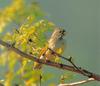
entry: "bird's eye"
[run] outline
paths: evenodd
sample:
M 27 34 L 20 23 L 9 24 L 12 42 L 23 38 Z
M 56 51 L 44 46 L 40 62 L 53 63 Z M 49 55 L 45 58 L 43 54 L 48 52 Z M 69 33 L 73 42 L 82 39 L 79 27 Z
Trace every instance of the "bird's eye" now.
M 67 32 L 64 30 L 63 28 L 63 32 Z
M 60 33 L 62 33 L 61 29 L 59 32 Z
M 60 30 L 59 33 L 64 34 L 66 32 L 63 28 L 63 30 Z

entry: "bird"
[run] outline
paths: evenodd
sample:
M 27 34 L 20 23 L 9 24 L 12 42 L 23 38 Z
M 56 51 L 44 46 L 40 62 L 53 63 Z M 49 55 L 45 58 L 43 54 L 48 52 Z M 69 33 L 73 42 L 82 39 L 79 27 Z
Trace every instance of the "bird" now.
M 57 56 L 51 50 L 57 51 L 58 53 L 62 53 L 64 48 L 63 43 L 60 43 L 60 42 L 63 42 L 61 41 L 65 35 L 66 32 L 64 29 L 61 29 L 62 28 L 56 27 L 54 30 L 49 40 L 47 41 L 46 45 L 41 50 L 38 57 L 39 57 L 39 59 L 42 59 L 46 61 L 47 60 L 53 61 Z M 42 64 L 39 63 L 37 62 L 34 62 L 34 66 L 33 66 L 33 69 L 41 69 L 42 68 Z M 57 45 L 57 44 L 59 44 Z M 52 49 L 50 50 L 50 49 Z M 62 46 L 63 46 L 63 47 Z

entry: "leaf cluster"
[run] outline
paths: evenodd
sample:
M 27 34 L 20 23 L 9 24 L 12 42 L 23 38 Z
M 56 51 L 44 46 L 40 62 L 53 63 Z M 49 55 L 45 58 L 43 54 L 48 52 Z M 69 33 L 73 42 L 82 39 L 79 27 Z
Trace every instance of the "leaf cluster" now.
M 34 2 L 33 2 L 30 0 L 29 1 L 29 2 L 22 0 L 13 0 L 12 3 L 4 8 L 1 9 L 0 14 L 0 32 L 5 34 L 0 34 L 0 39 L 1 39 L 11 44 L 15 47 L 29 54 L 34 55 L 38 57 L 42 48 L 46 45 L 55 26 L 55 24 L 43 18 L 44 15 L 39 6 L 38 3 Z M 45 81 L 51 78 L 52 74 L 51 73 L 47 73 L 43 70 L 37 70 L 39 71 L 33 70 L 33 66 L 34 62 L 26 59 L 21 59 L 23 58 L 14 52 L 9 50 L 7 50 L 0 46 L 1 51 L 0 52 L 0 67 L 1 67 L 3 72 L 0 72 L 0 76 L 1 80 L 0 83 L 2 83 L 6 86 L 14 86 L 18 85 L 25 86 L 37 86 L 39 85 L 41 80 L 44 81 Z M 57 49 L 58 54 L 59 53 L 63 52 L 62 51 L 61 48 Z M 60 59 L 59 58 L 55 58 L 56 62 Z M 50 86 L 54 86 L 54 84 L 53 85 L 52 84 L 52 82 Z M 9 24 L 11 29 L 8 28 Z M 14 28 L 12 28 L 12 25 L 14 25 Z M 4 33 L 6 30 L 7 32 L 8 33 Z M 40 76 L 42 76 L 42 80 L 41 78 Z M 10 32 L 8 32 L 9 29 Z

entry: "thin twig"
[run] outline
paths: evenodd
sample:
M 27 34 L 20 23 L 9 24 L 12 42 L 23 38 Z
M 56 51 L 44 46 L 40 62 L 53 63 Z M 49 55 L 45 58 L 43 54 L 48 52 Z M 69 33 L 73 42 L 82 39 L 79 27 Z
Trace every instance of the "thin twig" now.
M 57 86 L 81 86 L 79 85 L 84 84 L 91 81 L 94 81 L 94 78 L 89 78 L 86 80 L 84 80 L 72 83 L 60 84 Z
M 39 86 L 41 86 L 42 74 L 40 74 L 40 81 L 39 79 L 40 83 L 39 81 Z
M 53 50 L 49 48 L 48 48 L 51 52 L 52 50 L 52 54 L 53 53 L 59 57 L 67 61 L 72 64 L 74 68 L 75 68 L 79 71 L 84 75 L 90 77 L 92 75 L 89 73 L 85 73 L 85 72 L 81 70 L 81 68 L 76 65 L 72 60 L 72 59 L 71 55 L 70 58 L 67 58 L 59 54 Z

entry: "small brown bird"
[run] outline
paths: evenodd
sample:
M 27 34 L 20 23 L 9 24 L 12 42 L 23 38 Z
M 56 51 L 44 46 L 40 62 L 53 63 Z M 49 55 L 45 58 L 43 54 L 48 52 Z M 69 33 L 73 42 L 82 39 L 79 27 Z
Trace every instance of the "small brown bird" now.
M 59 48 L 60 50 L 60 54 L 61 54 L 63 50 L 60 49 L 62 49 L 65 47 L 62 48 L 62 46 L 61 42 L 59 47 L 56 45 L 60 43 L 57 43 L 61 41 L 59 40 L 62 40 L 64 35 L 65 35 L 66 31 L 64 30 L 59 29 L 61 28 L 57 28 L 55 29 L 54 30 L 49 40 L 48 41 L 48 42 L 44 48 L 42 48 L 40 53 L 39 56 L 40 59 L 49 60 L 50 60 L 50 61 L 55 59 L 56 57 L 52 52 L 52 51 L 47 48 L 49 48 L 55 51 L 58 51 Z M 34 63 L 34 69 L 41 69 L 42 65 L 42 64 L 35 62 Z

